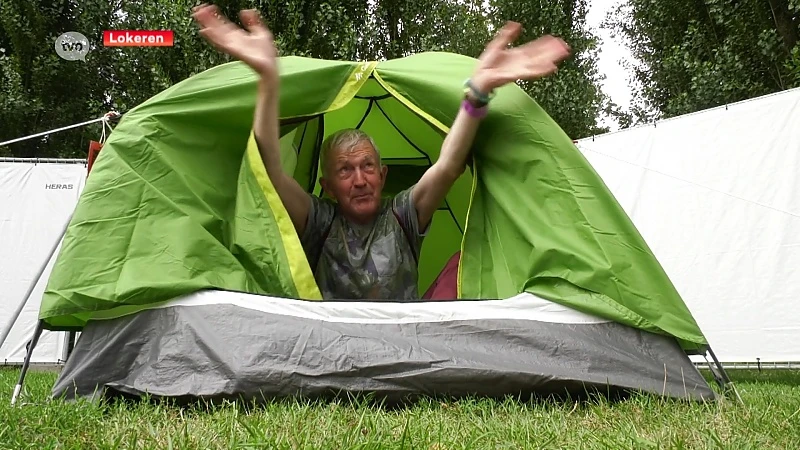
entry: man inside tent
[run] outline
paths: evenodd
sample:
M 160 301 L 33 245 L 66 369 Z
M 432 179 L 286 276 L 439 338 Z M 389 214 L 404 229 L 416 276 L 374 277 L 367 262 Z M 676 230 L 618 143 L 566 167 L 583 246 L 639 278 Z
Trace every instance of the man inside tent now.
M 558 64 L 569 55 L 569 47 L 561 40 L 552 36 L 545 36 L 516 48 L 510 47 L 521 31 L 520 24 L 508 22 L 485 48 L 470 79 L 465 84 L 465 98 L 441 149 L 439 158 L 424 174 L 416 184 L 389 200 L 382 199 L 382 191 L 388 172 L 372 139 L 358 130 L 341 130 L 326 138 L 321 150 L 322 173 L 320 184 L 333 201 L 308 194 L 293 178 L 282 170 L 279 145 L 279 75 L 276 49 L 271 32 L 266 28 L 255 10 L 242 11 L 240 16 L 246 30 L 227 20 L 214 5 L 201 5 L 194 9 L 194 17 L 200 27 L 200 34 L 221 50 L 249 65 L 260 76 L 254 122 L 254 133 L 265 168 L 299 235 L 324 299 L 355 299 L 409 301 L 419 300 L 417 260 L 421 246 L 434 214 L 459 176 L 465 171 L 468 154 L 481 119 L 486 113 L 492 92 L 503 85 L 522 79 L 536 79 L 555 72 Z M 452 258 L 443 272 L 451 272 L 459 260 Z M 450 292 L 455 291 L 435 282 L 434 286 Z

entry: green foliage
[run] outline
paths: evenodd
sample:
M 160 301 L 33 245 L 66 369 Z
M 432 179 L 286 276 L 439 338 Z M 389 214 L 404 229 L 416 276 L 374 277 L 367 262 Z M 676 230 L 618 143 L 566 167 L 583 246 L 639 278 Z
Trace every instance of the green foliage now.
M 626 42 L 639 64 L 632 68 L 637 101 L 633 113 L 639 121 L 647 121 L 659 116 L 671 117 L 799 86 L 798 39 L 800 35 L 800 0 L 744 0 L 736 3 L 719 0 L 627 0 L 608 16 L 607 25 Z
M 4 0 L 0 5 L 0 28 L 9 38 L 10 43 L 0 64 L 3 90 L 0 94 L 0 141 L 76 123 L 99 117 L 110 110 L 126 111 L 163 89 L 195 73 L 225 61 L 224 56 L 202 43 L 190 18 L 191 1 L 135 1 L 120 3 L 112 3 L 105 0 L 90 0 L 53 2 L 44 0 Z M 22 157 L 85 157 L 89 139 L 99 139 L 102 127 L 98 124 L 10 145 L 11 155 Z M 106 47 L 102 45 L 103 31 L 115 29 L 173 29 L 176 35 L 176 46 L 170 49 L 155 47 Z M 61 60 L 53 49 L 57 37 L 67 31 L 77 31 L 88 37 L 91 47 L 85 62 Z
M 34 0 L 4 0 L 0 5 L 0 27 L 5 38 L 3 57 L 0 61 L 0 87 L 0 140 L 18 137 L 21 131 L 32 132 L 45 129 L 55 123 L 59 125 L 85 121 L 87 116 L 74 108 L 73 93 L 80 92 L 89 97 L 102 95 L 102 88 L 92 79 L 90 67 L 79 63 L 64 65 L 54 50 L 54 42 L 64 24 L 75 20 L 69 3 L 55 5 Z M 31 144 L 16 144 L 11 150 L 15 156 L 34 156 L 37 149 L 46 154 L 76 155 L 80 151 L 75 148 L 64 148 L 59 145 L 63 138 L 53 136 L 43 138 Z M 69 134 L 79 135 L 82 131 L 76 131 Z
M 489 29 L 490 21 L 483 10 L 482 0 L 466 0 L 459 2 L 448 0 L 430 0 L 423 2 L 412 2 L 400 0 L 381 0 L 376 3 L 376 7 L 367 28 L 371 29 L 369 36 L 370 46 L 363 56 L 372 59 L 391 59 L 425 51 L 445 51 L 463 54 L 477 58 L 491 37 Z
M 59 0 L 1 0 L 0 13 L 0 142 L 96 118 L 111 110 L 124 113 L 171 85 L 230 59 L 200 38 L 190 10 L 201 0 Z M 596 63 L 596 40 L 585 29 L 586 0 L 562 0 L 534 5 L 521 0 L 493 0 L 488 13 L 482 0 L 429 0 L 418 2 L 399 0 L 290 0 L 222 0 L 215 2 L 228 17 L 237 22 L 240 9 L 257 8 L 274 33 L 281 54 L 345 60 L 381 60 L 426 51 L 447 51 L 478 57 L 497 26 L 507 19 L 521 21 L 526 27 L 525 40 L 549 31 L 567 39 L 577 55 L 565 64 L 557 77 L 523 85 L 575 139 L 598 132 L 595 119 L 610 105 L 600 91 Z M 0 155 L 23 157 L 85 157 L 89 140 L 101 137 L 100 123 L 0 147 Z M 175 31 L 175 47 L 103 47 L 103 30 L 140 30 L 166 29 Z M 56 38 L 66 31 L 79 31 L 92 42 L 85 62 L 61 60 L 53 49 Z
M 597 119 L 604 113 L 613 113 L 617 109 L 599 87 L 603 77 L 597 71 L 597 52 L 598 40 L 588 29 L 585 21 L 588 5 L 587 0 L 560 0 L 548 2 L 532 2 L 528 0 L 491 0 L 495 27 L 500 27 L 507 20 L 515 20 L 523 25 L 524 31 L 519 41 L 524 42 L 545 34 L 552 34 L 565 40 L 570 46 L 574 56 L 563 63 L 556 75 L 532 82 L 522 82 L 521 86 L 547 111 L 569 136 L 576 139 L 608 131 L 598 126 Z
M 794 86 L 800 86 L 800 43 L 793 48 L 790 56 L 785 63 L 784 67 L 786 71 L 789 82 Z

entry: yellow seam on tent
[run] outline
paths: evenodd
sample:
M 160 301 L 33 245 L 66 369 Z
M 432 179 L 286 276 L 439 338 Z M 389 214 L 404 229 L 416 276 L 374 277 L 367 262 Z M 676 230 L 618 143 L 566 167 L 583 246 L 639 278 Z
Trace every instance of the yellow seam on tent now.
M 326 114 L 346 106 L 355 96 L 361 88 L 367 82 L 378 62 L 364 62 L 357 65 L 351 72 L 346 81 L 330 105 L 323 110 L 320 114 Z M 319 160 L 311 162 L 313 168 L 314 164 L 319 165 Z M 295 167 L 295 171 L 300 162 L 299 156 Z M 287 119 L 296 118 L 287 116 L 280 119 Z M 309 180 L 316 184 L 318 180 Z M 307 115 L 305 116 L 311 118 L 312 116 Z M 313 187 L 311 193 L 313 196 Z M 318 129 L 316 133 L 320 133 Z
M 290 272 L 298 292 L 298 296 L 302 299 L 311 300 L 321 300 L 322 297 L 313 275 L 294 226 L 288 214 L 267 173 L 256 144 L 253 130 L 251 131 L 247 146 L 247 156 L 251 170 L 263 192 L 268 204 L 271 209 L 280 233 L 284 248 L 289 264 Z
M 608 295 L 581 286 L 575 285 L 575 286 L 593 294 L 603 302 L 607 306 L 615 310 L 632 323 L 636 323 L 639 328 L 655 333 L 663 334 L 669 336 L 673 336 L 680 339 L 685 339 L 685 336 L 678 336 L 671 333 L 656 325 L 652 322 L 617 302 L 611 299 Z M 580 309 L 582 306 L 574 304 L 573 308 Z M 586 311 L 587 314 L 599 315 L 598 313 Z M 610 320 L 615 320 L 609 317 L 603 317 Z
M 320 111 L 313 112 L 302 114 L 280 116 L 278 120 L 288 120 L 302 118 L 312 119 L 321 114 L 325 114 L 346 106 L 352 99 L 366 82 L 377 64 L 377 62 L 365 62 L 357 65 L 352 71 L 345 83 L 329 106 Z
M 173 299 L 152 303 L 137 305 L 131 305 L 125 304 L 106 310 L 96 311 L 92 312 L 88 319 L 93 320 L 108 320 L 117 318 L 148 310 L 157 309 L 161 308 Z
M 430 115 L 418 107 L 385 82 L 376 70 L 373 75 L 382 87 L 405 106 L 438 128 L 445 133 L 449 133 L 450 128 L 446 126 Z M 462 298 L 462 286 L 461 279 L 465 240 L 469 222 L 470 211 L 477 182 L 477 168 L 475 167 L 474 156 L 473 157 L 473 180 L 472 187 L 465 225 L 460 248 L 460 254 L 457 275 L 457 298 Z
M 478 171 L 476 161 L 473 153 L 472 157 L 473 169 L 472 183 L 464 227 L 460 249 L 460 255 L 457 273 L 457 298 L 461 299 L 463 295 L 462 288 L 462 275 L 463 259 L 467 233 L 469 225 L 469 221 L 475 193 L 477 186 L 477 173 Z
M 450 128 L 446 126 L 433 117 L 422 110 L 403 96 L 382 79 L 376 70 L 373 74 L 375 78 L 382 87 L 404 105 L 411 110 L 425 119 L 445 133 L 449 133 Z
M 377 60 L 370 62 L 364 62 L 358 65 L 351 73 L 344 85 L 325 112 L 329 112 L 340 108 L 348 104 L 369 78 L 377 64 Z

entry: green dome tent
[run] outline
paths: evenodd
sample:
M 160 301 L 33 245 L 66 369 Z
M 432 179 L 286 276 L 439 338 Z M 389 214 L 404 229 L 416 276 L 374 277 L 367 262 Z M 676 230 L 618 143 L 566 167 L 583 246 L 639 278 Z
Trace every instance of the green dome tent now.
M 596 385 L 648 390 L 669 395 L 709 398 L 714 394 L 685 355 L 704 351 L 708 344 L 695 320 L 628 217 L 566 134 L 528 95 L 514 85 L 499 89 L 475 141 L 470 169 L 460 178 L 437 213 L 420 255 L 420 289 L 424 291 L 454 252 L 461 251 L 458 279 L 459 301 L 430 303 L 322 302 L 298 238 L 255 150 L 251 132 L 257 76 L 241 63 L 230 63 L 209 70 L 167 89 L 126 114 L 107 141 L 93 169 L 66 234 L 43 299 L 40 317 L 46 328 L 84 331 L 54 390 L 54 394 L 91 395 L 99 385 L 125 392 L 208 396 L 271 392 L 277 395 L 341 389 L 387 392 L 503 393 L 530 390 L 541 392 Z M 361 63 L 282 57 L 280 111 L 284 169 L 311 192 L 318 194 L 319 146 L 328 134 L 345 127 L 361 128 L 373 137 L 389 170 L 388 195 L 412 185 L 434 160 L 463 97 L 462 82 L 472 73 L 474 59 L 446 53 L 425 53 L 389 61 Z M 352 364 L 332 363 L 323 353 L 338 352 Z M 509 380 L 488 388 L 487 381 L 511 373 Z M 458 327 L 476 327 L 474 335 Z

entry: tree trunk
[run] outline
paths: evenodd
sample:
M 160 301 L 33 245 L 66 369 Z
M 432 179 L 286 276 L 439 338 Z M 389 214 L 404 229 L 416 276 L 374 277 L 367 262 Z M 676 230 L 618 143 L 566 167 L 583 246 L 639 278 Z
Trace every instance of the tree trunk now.
M 798 30 L 796 24 L 794 23 L 792 14 L 788 7 L 788 2 L 784 0 L 768 0 L 778 34 L 782 40 L 786 51 L 791 52 L 798 40 Z
M 398 57 L 400 52 L 399 53 L 400 46 L 398 42 L 398 26 L 399 20 L 398 7 L 395 1 L 386 1 L 387 19 L 388 36 L 387 55 L 386 54 L 387 59 L 394 59 Z

